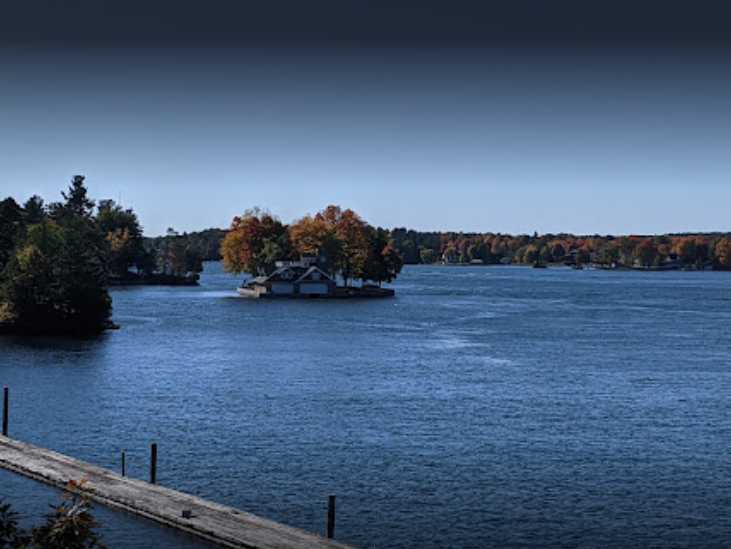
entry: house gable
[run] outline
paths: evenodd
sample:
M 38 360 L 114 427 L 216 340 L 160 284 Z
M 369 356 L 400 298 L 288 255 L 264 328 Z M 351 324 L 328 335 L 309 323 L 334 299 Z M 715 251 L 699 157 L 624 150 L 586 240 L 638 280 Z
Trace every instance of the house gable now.
M 308 282 L 316 282 L 333 283 L 332 279 L 323 271 L 316 266 L 312 266 L 303 274 L 297 279 L 297 283 Z
M 290 266 L 285 266 L 276 270 L 270 275 L 266 279 L 267 282 L 295 282 L 302 276 L 306 269 Z

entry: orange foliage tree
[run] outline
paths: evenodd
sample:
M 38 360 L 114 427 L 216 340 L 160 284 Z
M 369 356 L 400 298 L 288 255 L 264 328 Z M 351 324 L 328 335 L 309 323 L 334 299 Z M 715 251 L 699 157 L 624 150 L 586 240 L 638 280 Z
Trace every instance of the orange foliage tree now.
M 717 266 L 723 269 L 731 269 L 731 238 L 727 237 L 723 237 L 715 244 L 715 254 Z
M 379 282 L 393 280 L 401 270 L 403 262 L 399 253 L 390 241 L 388 231 L 371 227 L 353 210 L 331 205 L 313 216 L 308 215 L 287 226 L 268 213 L 255 209 L 235 218 L 221 245 L 221 251 L 225 269 L 230 272 L 247 272 L 255 274 L 268 274 L 273 271 L 277 260 L 300 258 L 308 256 L 317 258 L 318 266 L 333 276 L 340 275 L 347 286 L 353 279 L 369 280 Z
M 236 273 L 247 272 L 253 274 L 269 274 L 274 270 L 275 262 L 290 257 L 291 247 L 286 226 L 270 213 L 255 209 L 246 211 L 243 216 L 238 216 L 233 219 L 231 227 L 221 244 L 221 253 L 225 270 Z

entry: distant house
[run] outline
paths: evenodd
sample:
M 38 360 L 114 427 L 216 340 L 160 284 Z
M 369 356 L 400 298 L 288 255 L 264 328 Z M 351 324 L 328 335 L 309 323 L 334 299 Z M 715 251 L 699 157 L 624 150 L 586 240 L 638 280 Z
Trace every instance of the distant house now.
M 245 283 L 239 290 L 240 295 L 248 297 L 310 297 L 331 296 L 335 294 L 336 284 L 332 278 L 309 260 L 297 262 L 282 262 L 278 264 L 278 268 L 270 275 L 265 277 L 258 277 Z

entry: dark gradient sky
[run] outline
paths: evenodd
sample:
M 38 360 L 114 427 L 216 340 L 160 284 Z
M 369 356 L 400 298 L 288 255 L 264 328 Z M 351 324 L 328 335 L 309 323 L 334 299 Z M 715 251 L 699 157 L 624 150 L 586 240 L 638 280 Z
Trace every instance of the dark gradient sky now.
M 326 2 L 46 1 L 4 2 L 0 8 L 0 192 L 24 198 L 36 191 L 51 200 L 74 173 L 86 173 L 94 196 L 120 198 L 138 211 L 148 232 L 157 234 L 170 225 L 183 230 L 226 225 L 233 215 L 252 205 L 267 207 L 286 221 L 334 201 L 354 208 L 375 224 L 432 229 L 502 231 L 651 232 L 731 229 L 727 204 L 731 203 L 731 35 L 727 32 L 728 13 L 723 3 L 514 1 L 510 3 L 406 1 L 376 2 L 330 1 Z

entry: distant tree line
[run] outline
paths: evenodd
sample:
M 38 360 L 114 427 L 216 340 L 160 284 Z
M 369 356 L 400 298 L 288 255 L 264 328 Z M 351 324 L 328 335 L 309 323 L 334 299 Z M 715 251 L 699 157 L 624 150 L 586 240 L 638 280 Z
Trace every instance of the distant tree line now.
M 341 277 L 346 286 L 354 280 L 377 282 L 390 282 L 398 276 L 403 264 L 402 258 L 389 241 L 389 236 L 386 230 L 371 226 L 352 210 L 331 205 L 314 215 L 308 215 L 287 226 L 271 214 L 257 209 L 246 211 L 244 215 L 235 217 L 221 244 L 221 252 L 225 269 L 231 272 L 245 272 L 257 275 L 267 275 L 274 271 L 278 261 L 296 260 L 305 257 L 317 258 L 319 267 L 334 277 Z
M 178 246 L 184 248 L 185 252 L 193 263 L 187 266 L 196 268 L 187 270 L 195 271 L 199 266 L 196 262 L 213 261 L 218 261 L 222 259 L 221 252 L 221 244 L 227 232 L 226 230 L 213 228 L 195 232 L 187 233 L 179 233 L 170 227 L 165 236 L 151 237 L 144 237 L 144 248 L 155 256 L 159 255 L 158 250 L 163 249 L 170 244 L 172 234 L 179 243 Z
M 406 263 L 472 263 L 497 264 L 501 263 L 532 264 L 538 262 L 551 263 L 584 264 L 592 263 L 600 266 L 650 268 L 671 264 L 694 268 L 712 267 L 718 269 L 731 269 L 731 235 L 717 234 L 658 235 L 652 236 L 579 236 L 567 234 L 523 235 L 444 233 L 425 233 L 395 228 L 390 234 L 394 246 L 403 256 Z
M 731 233 L 693 233 L 689 234 L 612 236 L 559 234 L 512 235 L 495 233 L 422 232 L 401 228 L 388 230 L 377 227 L 377 232 L 402 259 L 404 264 L 432 264 L 437 263 L 460 264 L 472 263 L 491 264 L 532 264 L 540 261 L 545 263 L 592 264 L 608 267 L 640 267 L 649 268 L 672 264 L 693 268 L 710 267 L 720 270 L 731 269 Z M 184 237 L 203 254 L 206 260 L 222 260 L 220 250 L 227 231 L 219 229 L 210 229 L 202 232 L 188 234 Z

